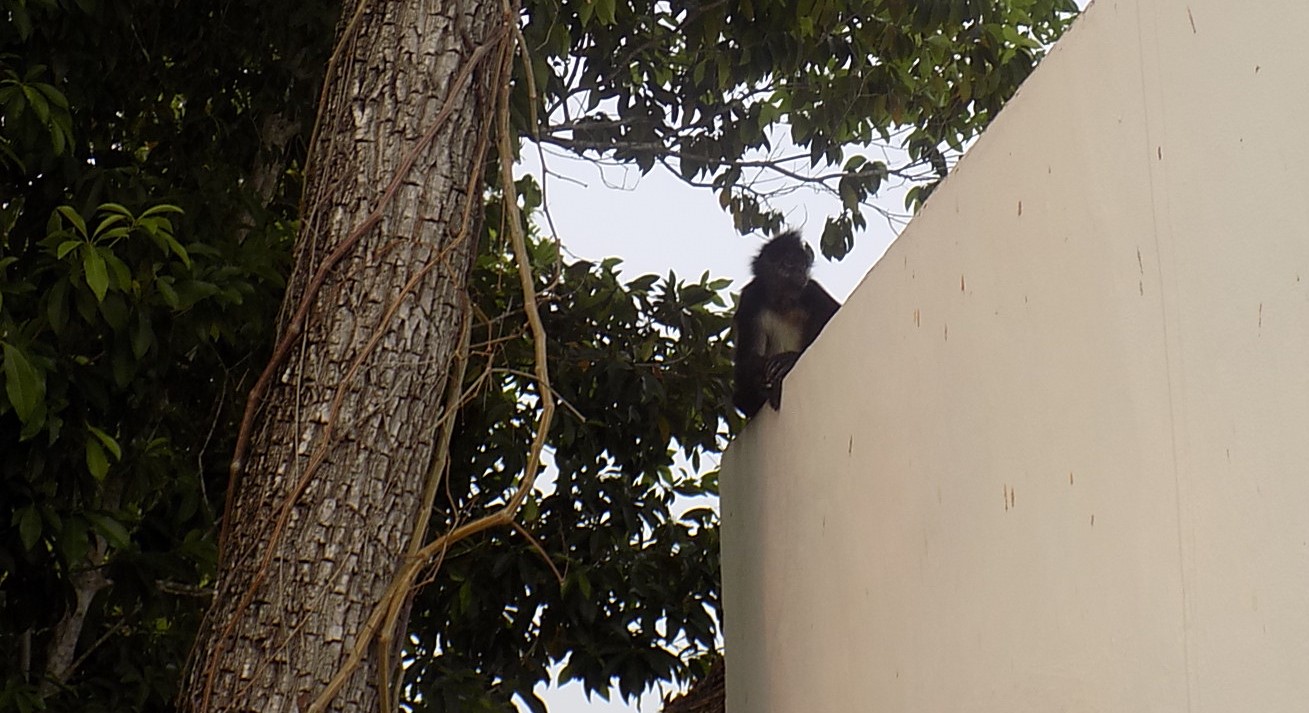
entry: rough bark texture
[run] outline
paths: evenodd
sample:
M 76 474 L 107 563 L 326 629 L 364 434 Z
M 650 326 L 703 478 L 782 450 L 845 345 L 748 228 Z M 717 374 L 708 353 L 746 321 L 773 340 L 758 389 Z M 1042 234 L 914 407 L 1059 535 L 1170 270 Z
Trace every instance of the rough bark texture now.
M 299 336 L 263 398 L 228 519 L 216 596 L 192 660 L 182 707 L 195 711 L 302 711 L 338 670 L 402 561 L 414 524 L 436 434 L 443 386 L 460 335 L 465 287 L 480 204 L 480 167 L 494 106 L 490 85 L 496 69 L 496 52 L 477 52 L 501 23 L 498 3 L 409 1 L 365 3 L 361 12 L 349 1 L 343 15 L 343 44 L 330 73 L 306 193 L 298 253 L 283 311 L 282 334 L 296 334 L 294 312 L 307 297 L 312 305 Z M 331 704 L 332 711 L 377 711 L 377 654 L 371 653 Z M 380 220 L 334 266 L 320 289 L 311 288 L 316 271 L 381 206 Z M 403 180 L 391 201 L 383 200 L 384 190 L 403 172 Z M 475 58 L 472 79 L 459 88 L 457 80 Z M 423 146 L 423 138 L 440 125 L 433 141 Z

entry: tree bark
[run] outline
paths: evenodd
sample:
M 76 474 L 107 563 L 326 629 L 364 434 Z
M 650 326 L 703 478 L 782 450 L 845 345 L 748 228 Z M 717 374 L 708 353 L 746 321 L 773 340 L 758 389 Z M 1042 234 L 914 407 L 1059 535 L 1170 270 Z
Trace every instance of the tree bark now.
M 281 316 L 279 348 L 251 399 L 233 470 L 215 598 L 193 653 L 181 706 L 190 711 L 293 711 L 305 709 L 342 665 L 400 565 L 414 528 L 441 413 L 443 389 L 465 317 L 465 291 L 481 208 L 482 173 L 494 111 L 493 86 L 500 54 L 492 46 L 505 31 L 497 2 L 369 2 L 345 6 L 337 50 L 329 69 L 310 161 L 297 254 Z M 332 711 L 377 711 L 378 656 L 370 645 L 368 656 L 332 702 Z

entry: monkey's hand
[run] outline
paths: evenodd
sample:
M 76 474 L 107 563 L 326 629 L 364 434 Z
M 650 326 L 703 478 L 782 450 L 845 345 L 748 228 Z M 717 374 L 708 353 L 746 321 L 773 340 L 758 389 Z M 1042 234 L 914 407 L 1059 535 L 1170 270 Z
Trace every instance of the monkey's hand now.
M 769 358 L 764 367 L 763 383 L 767 387 L 779 384 L 794 366 L 800 355 L 800 351 L 790 351 L 777 354 Z
M 780 353 L 769 358 L 764 367 L 763 380 L 763 388 L 768 396 L 768 401 L 774 410 L 780 410 L 782 386 L 782 381 L 793 367 L 798 359 L 800 352 L 796 351 Z

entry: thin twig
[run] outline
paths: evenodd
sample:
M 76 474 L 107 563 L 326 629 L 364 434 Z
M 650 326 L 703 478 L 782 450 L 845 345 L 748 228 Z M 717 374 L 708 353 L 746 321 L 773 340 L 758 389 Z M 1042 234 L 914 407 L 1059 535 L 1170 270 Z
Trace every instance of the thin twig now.
M 562 404 L 580 421 L 584 423 L 588 420 L 577 408 L 555 390 L 552 392 L 555 399 Z M 494 367 L 491 372 L 500 373 L 505 373 L 516 376 L 527 378 L 535 378 L 534 374 L 515 369 L 504 367 Z
M 81 655 L 69 665 L 65 673 L 69 675 L 78 669 L 82 663 L 84 663 L 91 654 L 115 634 L 124 628 L 127 624 L 130 618 L 138 614 L 141 610 L 141 605 L 139 602 L 131 612 L 123 616 L 107 631 L 93 643 L 83 651 Z
M 516 196 L 513 187 L 513 167 L 511 158 L 514 154 L 510 131 L 509 90 L 508 78 L 511 74 L 512 56 L 505 56 L 503 73 L 505 80 L 501 89 L 498 116 L 499 131 L 498 140 L 502 181 L 502 201 L 508 215 L 509 232 L 518 270 L 526 314 L 533 336 L 535 351 L 535 371 L 541 408 L 537 429 L 529 454 L 522 481 L 503 511 L 511 519 L 531 490 L 536 477 L 554 413 L 555 405 L 548 369 L 547 336 L 539 313 L 530 260 Z M 517 15 L 509 0 L 501 0 L 507 20 L 515 28 Z M 521 46 L 521 51 L 526 53 L 526 46 Z
M 551 569 L 561 587 L 564 585 L 564 578 L 562 574 L 553 562 L 546 551 L 538 541 L 519 523 L 515 521 L 511 523 L 513 528 L 523 536 Z
M 547 171 L 543 144 L 540 140 L 538 105 L 539 98 L 534 76 L 532 61 L 527 42 L 518 23 L 514 23 L 512 29 L 520 52 L 528 97 L 530 131 L 537 149 L 538 157 L 542 170 L 540 185 L 541 189 L 541 204 L 555 249 L 555 268 L 549 284 L 544 290 L 553 292 L 563 277 L 561 243 L 559 233 L 554 221 L 549 205 L 547 187 Z

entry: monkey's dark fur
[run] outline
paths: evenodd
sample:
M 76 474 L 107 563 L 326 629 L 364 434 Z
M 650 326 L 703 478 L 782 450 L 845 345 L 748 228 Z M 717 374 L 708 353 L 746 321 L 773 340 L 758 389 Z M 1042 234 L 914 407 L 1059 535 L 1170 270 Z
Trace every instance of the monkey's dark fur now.
M 766 400 L 776 410 L 780 407 L 782 379 L 794 365 L 801 352 L 810 345 L 840 306 L 809 274 L 813 261 L 812 251 L 802 241 L 798 232 L 788 231 L 771 240 L 762 248 L 752 264 L 753 279 L 742 291 L 734 322 L 735 336 L 735 376 L 734 403 L 747 417 L 754 416 Z

